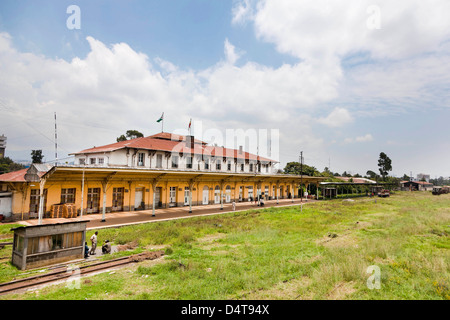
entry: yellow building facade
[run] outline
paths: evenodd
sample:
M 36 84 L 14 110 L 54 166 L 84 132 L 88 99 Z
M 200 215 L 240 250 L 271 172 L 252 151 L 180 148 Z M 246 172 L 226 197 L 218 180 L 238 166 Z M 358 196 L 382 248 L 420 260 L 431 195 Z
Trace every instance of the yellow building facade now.
M 298 197 L 299 184 L 306 186 L 313 184 L 317 187 L 325 178 L 294 175 L 274 174 L 277 161 L 246 152 L 241 146 L 237 149 L 212 146 L 191 136 L 185 136 L 162 132 L 151 136 L 122 141 L 73 153 L 75 160 L 73 165 L 59 165 L 33 164 L 30 168 L 0 175 L 0 214 L 13 220 L 53 217 L 55 205 L 66 204 L 79 215 L 86 214 L 142 210 L 152 210 L 154 215 L 156 209 L 189 206 L 191 212 L 193 206 L 220 205 L 222 209 L 227 203 L 260 200 L 272 200 Z
M 0 177 L 1 189 L 11 194 L 11 211 L 13 220 L 19 220 L 31 218 L 39 218 L 40 205 L 42 218 L 50 217 L 52 205 L 61 204 L 74 204 L 78 214 L 103 213 L 140 210 L 156 210 L 160 208 L 181 207 L 205 206 L 214 204 L 223 206 L 235 202 L 253 201 L 258 198 L 268 200 L 295 198 L 299 196 L 298 189 L 301 182 L 306 186 L 313 184 L 317 186 L 324 178 L 293 175 L 230 174 L 210 172 L 199 172 L 122 168 L 105 168 L 70 166 L 53 166 L 46 173 L 23 174 L 23 181 L 19 177 L 14 180 L 6 181 Z

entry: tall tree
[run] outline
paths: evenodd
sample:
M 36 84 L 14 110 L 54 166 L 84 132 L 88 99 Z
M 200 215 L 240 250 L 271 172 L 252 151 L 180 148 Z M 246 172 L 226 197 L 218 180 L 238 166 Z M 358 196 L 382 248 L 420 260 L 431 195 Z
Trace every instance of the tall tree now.
M 387 176 L 389 171 L 392 171 L 392 167 L 391 160 L 384 152 L 381 152 L 379 157 L 378 164 L 378 165 L 381 177 L 382 175 L 383 180 L 385 180 L 386 176 Z
M 42 163 L 42 160 L 44 156 L 42 154 L 42 150 L 32 150 L 31 154 L 32 158 L 32 163 L 38 163 L 38 164 Z

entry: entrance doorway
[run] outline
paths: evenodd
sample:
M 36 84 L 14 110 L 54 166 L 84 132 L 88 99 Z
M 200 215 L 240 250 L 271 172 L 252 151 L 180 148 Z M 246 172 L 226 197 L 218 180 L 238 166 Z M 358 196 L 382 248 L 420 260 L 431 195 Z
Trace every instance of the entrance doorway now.
M 208 186 L 204 186 L 203 188 L 203 192 L 202 203 L 203 205 L 207 205 L 209 202 L 209 190 Z
M 228 184 L 226 187 L 225 197 L 225 201 L 226 203 L 230 203 L 231 201 L 231 188 Z
M 99 212 L 100 196 L 100 188 L 88 188 L 87 199 L 87 213 L 95 213 Z
M 122 211 L 123 209 L 124 190 L 124 188 L 122 187 L 120 188 L 113 188 L 113 196 L 112 207 L 112 211 Z
M 162 191 L 162 187 L 156 187 L 155 190 L 155 207 L 160 208 L 162 207 L 161 196 Z
M 143 200 L 143 188 L 136 188 L 135 193 L 135 199 L 134 210 L 141 210 L 145 209 L 145 204 Z
M 215 204 L 219 204 L 220 202 L 220 187 L 218 186 L 215 187 L 214 198 L 214 202 Z
M 184 205 L 187 205 L 185 206 L 189 205 L 190 193 L 189 187 L 185 187 L 184 194 Z
M 170 187 L 169 192 L 169 207 L 177 206 L 176 205 L 176 196 L 177 188 L 175 187 Z

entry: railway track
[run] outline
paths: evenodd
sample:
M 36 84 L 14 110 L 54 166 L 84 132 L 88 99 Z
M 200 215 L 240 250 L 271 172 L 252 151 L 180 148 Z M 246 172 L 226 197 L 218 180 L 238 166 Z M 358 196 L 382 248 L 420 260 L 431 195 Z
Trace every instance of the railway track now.
M 63 266 L 55 269 L 48 273 L 37 275 L 0 284 L 0 295 L 11 293 L 19 290 L 23 290 L 35 287 L 40 285 L 47 284 L 68 278 L 72 276 L 72 272 L 68 272 L 67 266 Z M 78 267 L 80 276 L 86 275 L 91 273 L 98 272 L 117 267 L 146 260 L 151 260 L 156 259 L 164 255 L 164 251 L 157 251 L 153 252 L 147 252 L 105 261 L 98 262 L 88 265 Z

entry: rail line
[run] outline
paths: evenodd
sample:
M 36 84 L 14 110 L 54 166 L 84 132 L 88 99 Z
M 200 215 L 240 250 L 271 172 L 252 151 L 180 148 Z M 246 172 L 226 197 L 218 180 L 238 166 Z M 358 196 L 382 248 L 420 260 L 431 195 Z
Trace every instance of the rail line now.
M 67 267 L 59 267 L 48 273 L 37 275 L 0 284 L 0 295 L 11 293 L 18 290 L 22 290 L 68 278 L 72 276 L 72 272 L 68 272 Z M 98 262 L 88 265 L 78 267 L 80 276 L 121 266 L 146 260 L 154 260 L 164 255 L 164 251 L 156 251 L 154 252 L 147 252 L 119 258 L 111 260 Z

